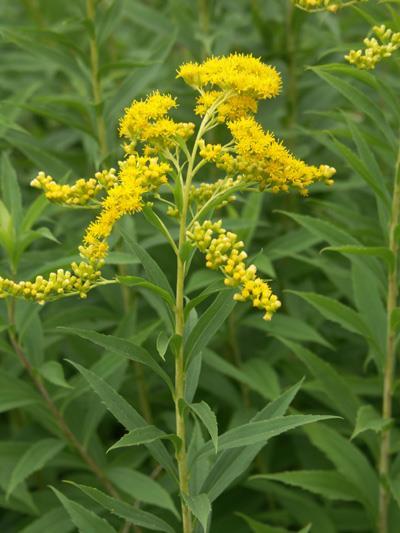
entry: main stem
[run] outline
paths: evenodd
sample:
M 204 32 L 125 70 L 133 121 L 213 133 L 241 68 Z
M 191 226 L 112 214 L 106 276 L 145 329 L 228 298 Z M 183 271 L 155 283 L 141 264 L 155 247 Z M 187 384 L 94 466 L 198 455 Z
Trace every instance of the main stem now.
M 90 40 L 90 55 L 91 77 L 93 97 L 95 108 L 97 130 L 100 152 L 102 159 L 106 157 L 108 152 L 107 145 L 106 126 L 103 114 L 99 108 L 102 101 L 102 95 L 99 71 L 99 54 L 95 31 L 95 14 L 96 16 L 95 0 L 86 0 L 86 10 L 87 18 L 92 22 L 92 32 Z
M 398 293 L 398 274 L 399 270 L 398 259 L 399 246 L 396 231 L 400 221 L 400 146 L 398 154 L 395 170 L 393 196 L 392 200 L 391 217 L 389 227 L 389 247 L 393 255 L 393 265 L 388 274 L 387 317 L 386 356 L 384 370 L 383 397 L 382 414 L 383 420 L 389 421 L 392 416 L 392 402 L 396 352 L 396 333 L 391 323 L 392 314 L 397 305 Z M 387 484 L 387 478 L 389 474 L 390 466 L 390 447 L 391 431 L 389 427 L 382 432 L 380 449 L 379 468 L 380 482 L 381 480 L 379 495 L 379 518 L 378 529 L 379 533 L 388 533 L 388 512 L 390 497 Z
M 182 527 L 184 533 L 193 533 L 191 512 L 185 501 L 185 496 L 189 496 L 189 476 L 187 455 L 186 430 L 183 403 L 185 396 L 186 373 L 185 364 L 184 341 L 183 343 L 185 325 L 184 308 L 184 294 L 186 267 L 182 254 L 186 240 L 187 220 L 192 180 L 196 172 L 195 163 L 200 140 L 207 129 L 210 120 L 219 102 L 216 102 L 205 115 L 199 128 L 192 152 L 188 158 L 188 166 L 185 183 L 182 183 L 183 191 L 182 208 L 180 216 L 179 239 L 178 243 L 176 295 L 175 308 L 175 332 L 182 340 L 175 360 L 175 401 L 176 433 L 180 440 L 181 444 L 179 449 L 176 453 L 176 460 L 178 465 L 179 485 L 181 497 Z

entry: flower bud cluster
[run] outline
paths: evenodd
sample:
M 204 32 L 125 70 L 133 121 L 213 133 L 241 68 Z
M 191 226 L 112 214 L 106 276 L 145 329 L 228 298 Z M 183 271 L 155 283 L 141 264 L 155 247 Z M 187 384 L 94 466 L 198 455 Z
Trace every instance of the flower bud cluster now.
M 101 274 L 96 265 L 83 262 L 78 264 L 74 262 L 71 265 L 72 272 L 68 270 L 59 269 L 55 272 L 50 273 L 49 277 L 37 276 L 34 281 L 22 281 L 18 282 L 0 277 L 0 298 L 4 298 L 9 296 L 20 297 L 43 304 L 47 301 L 63 295 L 78 294 L 81 298 L 85 298 L 88 292 L 99 279 Z
M 201 183 L 200 185 L 191 187 L 190 198 L 191 201 L 196 203 L 198 207 L 203 205 L 217 195 L 222 196 L 222 197 L 214 206 L 214 208 L 222 208 L 236 200 L 236 196 L 223 193 L 227 193 L 239 185 L 242 181 L 240 176 L 235 179 L 228 177 L 223 178 L 211 183 Z
M 372 30 L 376 37 L 369 38 L 365 38 L 363 42 L 365 46 L 365 49 L 351 50 L 344 58 L 351 64 L 355 65 L 357 68 L 370 70 L 375 68 L 378 63 L 384 59 L 389 57 L 400 48 L 400 32 L 394 32 L 390 29 L 387 29 L 385 25 L 378 26 L 374 26 Z
M 273 294 L 268 284 L 256 275 L 257 271 L 255 265 L 246 266 L 245 262 L 247 255 L 243 249 L 245 244 L 238 239 L 237 235 L 222 228 L 222 221 L 214 222 L 207 220 L 201 224 L 196 222 L 192 230 L 187 233 L 188 239 L 205 255 L 207 268 L 221 270 L 225 276 L 225 285 L 229 287 L 238 287 L 239 291 L 234 295 L 234 299 L 241 302 L 251 301 L 254 307 L 265 311 L 264 320 L 271 320 L 273 313 L 282 305 L 275 294 Z
M 39 172 L 36 178 L 31 181 L 31 186 L 43 190 L 46 197 L 51 202 L 73 206 L 80 206 L 87 205 L 94 197 L 98 195 L 103 188 L 103 186 L 98 180 L 96 174 L 96 178 L 91 178 L 87 180 L 83 179 L 78 179 L 73 185 L 59 184 L 50 176 L 46 176 L 44 172 Z
M 116 185 L 118 181 L 118 177 L 116 173 L 116 169 L 112 168 L 111 169 L 102 171 L 96 172 L 95 177 L 99 184 L 106 190 L 110 189 Z

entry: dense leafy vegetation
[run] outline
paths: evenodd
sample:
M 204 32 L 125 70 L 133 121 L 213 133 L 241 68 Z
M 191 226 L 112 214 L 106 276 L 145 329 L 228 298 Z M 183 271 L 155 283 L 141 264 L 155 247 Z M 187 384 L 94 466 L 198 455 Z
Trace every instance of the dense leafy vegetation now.
M 67 3 L 44 0 L 2 1 L 0 8 L 0 194 L 1 297 L 9 295 L 3 279 L 31 280 L 80 262 L 78 250 L 85 230 L 97 212 L 82 205 L 67 208 L 50 201 L 29 185 L 41 170 L 67 185 L 114 166 L 124 157 L 117 128 L 127 106 L 156 90 L 178 96 L 179 104 L 173 115 L 179 123 L 202 122 L 193 115 L 195 91 L 174 75 L 181 64 L 234 53 L 251 54 L 282 73 L 281 95 L 260 105 L 256 120 L 309 165 L 327 164 L 336 168 L 335 184 L 314 183 L 307 198 L 295 192 L 271 194 L 235 189 L 235 203 L 226 190 L 222 207 L 207 214 L 245 242 L 249 259 L 283 304 L 268 321 L 247 303 L 235 303 L 220 274 L 205 267 L 204 258 L 182 237 L 174 209 L 182 214 L 183 197 L 176 180 L 170 205 L 159 208 L 156 194 L 140 213 L 120 219 L 111 236 L 102 276 L 119 283 L 100 282 L 86 297 L 55 298 L 43 305 L 19 298 L 3 298 L 0 311 L 0 530 L 9 533 L 146 531 L 324 532 L 397 532 L 400 521 L 400 433 L 397 421 L 399 393 L 396 366 L 400 313 L 398 302 L 398 243 L 400 236 L 400 52 L 400 0 L 375 1 L 277 0 L 83 0 Z M 207 143 L 227 143 L 227 130 L 221 123 L 208 132 Z M 174 294 L 180 265 L 186 265 L 185 297 Z M 222 176 L 214 167 L 206 166 L 201 178 L 211 183 Z M 179 135 L 178 147 L 184 156 L 194 141 Z

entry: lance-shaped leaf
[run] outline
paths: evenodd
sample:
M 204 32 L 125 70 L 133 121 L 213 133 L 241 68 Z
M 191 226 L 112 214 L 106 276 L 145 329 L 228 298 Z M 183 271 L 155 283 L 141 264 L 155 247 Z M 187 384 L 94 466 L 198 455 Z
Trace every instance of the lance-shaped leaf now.
M 51 487 L 53 491 L 64 507 L 69 515 L 72 521 L 80 533 L 96 532 L 97 533 L 116 533 L 116 530 L 105 520 L 75 501 L 71 500 L 53 487 Z
M 173 386 L 171 380 L 168 375 L 154 359 L 146 349 L 138 345 L 127 339 L 122 338 L 110 335 L 103 334 L 93 331 L 76 328 L 59 327 L 58 329 L 68 333 L 73 334 L 90 341 L 112 352 L 127 358 L 131 360 L 145 365 L 152 369 L 168 386 L 173 395 Z
M 153 425 L 148 425 L 130 431 L 115 443 L 108 449 L 108 452 L 114 449 L 123 447 L 136 446 L 144 444 L 148 444 L 160 440 L 170 440 L 174 445 L 176 449 L 180 449 L 181 441 L 177 435 L 173 434 L 168 434 Z
M 189 408 L 199 419 L 204 425 L 210 435 L 212 441 L 215 449 L 215 453 L 219 452 L 218 451 L 218 426 L 217 419 L 214 413 L 209 405 L 204 401 L 197 403 L 187 404 Z
M 202 314 L 189 336 L 186 343 L 186 364 L 188 364 L 192 357 L 203 350 L 225 321 L 233 309 L 236 303 L 233 299 L 231 290 L 223 290 L 215 299 L 208 309 Z
M 147 426 L 146 420 L 116 391 L 105 381 L 94 373 L 75 362 L 69 361 L 83 376 L 97 395 L 99 396 L 109 411 L 126 429 L 131 430 Z M 175 481 L 177 478 L 177 471 L 169 453 L 160 440 L 146 445 L 153 456 L 171 476 Z
M 220 436 L 218 443 L 219 450 L 228 450 L 234 448 L 249 446 L 263 442 L 264 444 L 271 438 L 293 429 L 304 425 L 338 417 L 319 415 L 290 415 L 282 417 L 278 417 L 267 420 L 255 421 L 233 428 Z M 198 452 L 198 456 L 207 455 L 212 451 L 213 444 L 209 441 Z
M 68 482 L 70 483 L 81 490 L 81 491 L 110 512 L 138 526 L 157 531 L 162 531 L 166 533 L 175 533 L 171 526 L 165 521 L 153 514 L 136 508 L 124 502 L 112 497 L 97 489 L 76 483 Z
M 13 469 L 7 489 L 7 495 L 9 496 L 20 483 L 33 473 L 41 469 L 64 448 L 65 443 L 56 439 L 43 439 L 32 445 L 22 456 Z

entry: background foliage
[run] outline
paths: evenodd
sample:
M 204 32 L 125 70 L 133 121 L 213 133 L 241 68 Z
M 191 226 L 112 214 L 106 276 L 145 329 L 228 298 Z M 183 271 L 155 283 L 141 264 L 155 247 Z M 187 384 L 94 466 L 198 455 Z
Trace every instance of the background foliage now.
M 264 107 L 259 121 L 282 137 L 297 155 L 317 164 L 325 161 L 338 169 L 335 187 L 314 186 L 311 197 L 254 195 L 224 213 L 227 223 L 250 244 L 258 268 L 269 279 L 285 305 L 269 324 L 243 306 L 237 307 L 205 351 L 199 386 L 200 394 L 216 412 L 220 433 L 237 425 L 305 377 L 291 408 L 292 413 L 333 414 L 343 418 L 298 429 L 273 440 L 214 503 L 212 531 L 258 532 L 311 531 L 318 533 L 373 531 L 377 513 L 378 477 L 376 471 L 379 433 L 385 423 L 380 417 L 382 371 L 385 355 L 385 258 L 388 201 L 400 118 L 398 61 L 384 67 L 378 86 L 368 74 L 357 75 L 341 59 L 347 50 L 359 44 L 374 20 L 384 22 L 390 12 L 373 1 L 364 19 L 356 10 L 308 15 L 282 0 L 177 0 L 155 1 L 135 0 L 56 2 L 48 0 L 2 0 L 0 10 L 0 131 L 2 203 L 0 209 L 1 274 L 25 279 L 70 263 L 90 216 L 86 212 L 65 210 L 47 203 L 28 187 L 31 180 L 41 168 L 60 180 L 89 175 L 102 166 L 115 164 L 120 155 L 117 125 L 123 109 L 132 100 L 155 88 L 178 94 L 183 119 L 193 97 L 172 75 L 182 61 L 235 51 L 249 52 L 276 66 L 285 80 L 282 95 Z M 49 486 L 120 527 L 122 522 L 64 479 L 91 486 L 101 486 L 86 460 L 93 461 L 127 499 L 173 523 L 177 497 L 143 446 L 105 452 L 123 431 L 69 361 L 88 368 L 111 384 L 150 421 L 173 429 L 173 416 L 163 382 L 145 368 L 58 327 L 84 328 L 128 338 L 145 347 L 157 358 L 164 347 L 156 301 L 144 291 L 102 286 L 83 301 L 69 298 L 43 307 L 19 301 L 15 308 L 15 325 L 11 327 L 5 302 L 0 307 L 0 530 L 6 532 L 75 531 L 73 521 Z M 139 216 L 119 224 L 150 253 L 167 277 L 174 272 L 173 257 L 145 219 Z M 109 274 L 142 274 L 139 260 L 116 235 L 107 268 Z M 400 518 L 396 500 L 400 501 L 400 433 L 394 428 L 391 521 L 393 533 Z M 199 262 L 189 282 L 189 297 L 207 287 L 214 278 Z M 381 247 L 379 255 L 354 255 L 354 247 Z M 52 399 L 46 403 L 33 384 L 44 383 Z M 71 446 L 71 436 L 61 429 L 64 422 L 81 448 Z M 397 2 L 392 3 L 395 23 L 400 24 Z M 191 433 L 201 440 L 200 427 L 194 424 Z M 15 340 L 27 357 L 24 368 Z

